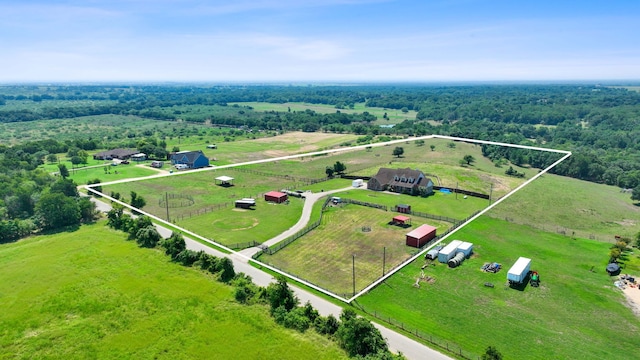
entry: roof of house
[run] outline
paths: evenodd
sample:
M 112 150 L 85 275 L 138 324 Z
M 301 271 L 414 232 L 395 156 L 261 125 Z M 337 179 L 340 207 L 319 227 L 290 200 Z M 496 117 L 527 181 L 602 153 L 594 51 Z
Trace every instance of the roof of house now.
M 406 187 L 410 187 L 417 185 L 427 184 L 430 180 L 425 178 L 424 174 L 418 170 L 413 170 L 409 168 L 402 169 L 380 168 L 378 173 L 373 177 L 381 183 L 395 186 Z
M 267 193 L 266 192 L 265 196 L 275 197 L 279 198 L 280 197 L 287 196 L 287 194 L 281 192 L 275 191 L 271 191 Z
M 130 156 L 137 153 L 137 150 L 117 148 L 119 149 L 113 149 L 97 153 L 93 156 L 98 157 L 123 157 Z
M 432 232 L 437 230 L 436 228 L 427 224 L 424 224 L 419 227 L 410 232 L 410 233 L 406 234 L 406 236 L 416 238 L 421 238 Z
M 197 151 L 181 151 L 174 154 L 173 154 L 171 158 L 174 159 L 185 157 L 187 162 L 193 163 L 200 156 L 204 153 L 200 150 Z

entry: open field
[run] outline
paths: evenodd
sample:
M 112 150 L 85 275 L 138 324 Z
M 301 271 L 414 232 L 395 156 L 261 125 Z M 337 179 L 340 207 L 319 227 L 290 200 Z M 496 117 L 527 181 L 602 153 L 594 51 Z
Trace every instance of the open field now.
M 365 107 L 364 103 L 359 103 L 354 105 L 353 109 L 346 108 L 344 109 L 338 109 L 332 105 L 315 104 L 291 102 L 279 104 L 275 103 L 253 102 L 240 102 L 238 103 L 229 103 L 229 105 L 235 104 L 245 106 L 251 106 L 256 111 L 260 111 L 264 112 L 269 111 L 285 112 L 290 111 L 300 111 L 311 110 L 323 114 L 339 112 L 349 114 L 368 112 L 376 116 L 377 120 L 373 123 L 377 125 L 394 124 L 400 123 L 405 120 L 415 120 L 417 112 L 413 110 L 403 113 L 402 111 L 394 109 L 387 109 L 376 107 Z M 386 112 L 389 120 L 382 118 Z
M 535 227 L 544 231 L 553 232 L 562 232 L 569 236 L 575 236 L 613 242 L 615 235 L 632 237 L 640 231 L 640 207 L 633 204 L 628 193 L 621 193 L 619 188 L 550 174 L 546 174 L 518 192 L 488 213 L 489 216 Z
M 226 245 L 239 242 L 257 241 L 262 242 L 284 231 L 296 223 L 300 216 L 302 207 L 302 200 L 293 197 L 289 204 L 274 205 L 263 201 L 262 194 L 272 190 L 279 190 L 293 184 L 292 179 L 264 177 L 258 177 L 231 169 L 225 169 L 218 171 L 207 171 L 106 186 L 102 187 L 105 194 L 116 192 L 128 200 L 130 192 L 134 191 L 145 199 L 148 204 L 142 209 L 161 218 L 167 219 L 167 209 L 163 202 L 168 194 L 177 196 L 190 195 L 194 202 L 187 199 L 170 200 L 169 217 L 172 222 Z M 235 210 L 234 201 L 242 198 L 256 198 L 258 205 L 255 210 Z M 227 175 L 235 178 L 233 186 L 227 187 L 216 185 L 214 178 L 221 175 Z
M 106 359 L 127 358 L 192 359 L 265 359 L 277 354 L 279 359 L 347 359 L 346 355 L 334 343 L 312 331 L 302 334 L 275 324 L 265 306 L 245 306 L 235 302 L 231 287 L 220 283 L 207 274 L 172 263 L 160 250 L 139 249 L 134 242 L 124 240 L 126 235 L 106 228 L 103 221 L 74 231 L 35 237 L 0 246 L 0 303 L 4 304 L 0 317 L 0 358 L 20 359 L 67 358 L 71 359 L 92 358 Z
M 640 321 L 625 304 L 624 297 L 604 270 L 608 259 L 608 244 L 547 233 L 529 227 L 483 217 L 458 232 L 452 238 L 473 242 L 475 254 L 458 268 L 452 269 L 439 263 L 424 270 L 425 275 L 435 278 L 433 285 L 422 281 L 420 289 L 413 286 L 420 273 L 424 260 L 418 260 L 403 269 L 368 294 L 358 299 L 356 303 L 368 312 L 384 318 L 392 317 L 395 323 L 403 323 L 404 329 L 409 329 L 460 345 L 465 350 L 480 355 L 488 345 L 494 346 L 508 359 L 575 359 L 634 358 L 640 329 Z M 532 257 L 532 269 L 540 272 L 541 284 L 539 288 L 527 287 L 522 291 L 505 287 L 507 271 L 519 256 Z M 497 274 L 485 273 L 479 270 L 484 262 L 499 262 L 505 267 Z M 495 284 L 494 288 L 484 287 L 486 281 Z
M 439 232 L 445 231 L 452 225 L 445 222 L 416 218 L 412 218 L 412 227 L 406 228 L 388 224 L 396 213 L 352 204 L 345 204 L 338 207 L 327 207 L 320 226 L 273 255 L 262 254 L 259 260 L 285 270 L 288 272 L 347 298 L 353 295 L 353 258 L 355 254 L 356 293 L 383 275 L 383 254 L 386 271 L 398 265 L 417 250 L 405 245 L 405 234 L 425 223 L 437 227 Z
M 103 182 L 113 181 L 122 179 L 142 177 L 158 174 L 158 171 L 146 166 L 136 166 L 136 164 L 127 164 L 129 165 L 108 166 L 91 168 L 69 169 L 70 178 L 78 185 L 86 184 L 90 180 L 99 179 Z M 105 167 L 108 169 L 105 171 Z

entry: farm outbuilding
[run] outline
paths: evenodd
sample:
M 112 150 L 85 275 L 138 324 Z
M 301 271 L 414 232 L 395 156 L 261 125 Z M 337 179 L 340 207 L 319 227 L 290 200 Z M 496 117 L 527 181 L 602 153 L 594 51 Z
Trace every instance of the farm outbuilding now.
M 235 207 L 238 208 L 249 209 L 254 206 L 256 205 L 256 200 L 252 198 L 243 198 L 239 200 L 236 200 L 235 203 Z
M 282 203 L 288 200 L 288 195 L 284 193 L 276 191 L 271 191 L 267 193 L 264 196 L 265 201 L 278 203 Z
M 139 153 L 131 155 L 131 160 L 136 161 L 144 161 L 147 159 L 147 155 L 144 153 Z
M 403 204 L 399 204 L 397 205 L 396 206 L 396 211 L 400 213 L 404 213 L 407 214 L 411 213 L 411 205 Z
M 352 181 L 352 187 L 357 188 L 362 187 L 364 183 L 363 179 L 356 179 Z
M 446 263 L 455 256 L 455 255 L 458 251 L 458 247 L 462 244 L 462 241 L 458 240 L 453 240 L 447 245 L 442 249 L 440 251 L 438 254 L 438 261 L 442 263 Z
M 436 228 L 427 224 L 423 224 L 406 235 L 406 245 L 418 248 L 421 247 L 436 236 Z
M 397 215 L 392 218 L 392 222 L 395 224 L 400 225 L 410 225 L 411 223 L 411 218 L 407 216 L 401 215 Z
M 216 177 L 215 180 L 216 185 L 224 186 L 225 187 L 232 186 L 234 178 L 233 177 L 225 176 L 218 176 L 220 177 Z

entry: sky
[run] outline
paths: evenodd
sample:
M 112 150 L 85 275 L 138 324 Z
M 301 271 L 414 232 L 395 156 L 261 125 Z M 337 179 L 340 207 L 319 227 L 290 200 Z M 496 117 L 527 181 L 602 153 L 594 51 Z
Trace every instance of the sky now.
M 640 81 L 640 1 L 546 0 L 527 1 L 477 0 L 162 0 L 0 0 L 0 83 L 31 82 L 283 82 L 454 82 L 477 81 L 585 81 L 597 80 Z

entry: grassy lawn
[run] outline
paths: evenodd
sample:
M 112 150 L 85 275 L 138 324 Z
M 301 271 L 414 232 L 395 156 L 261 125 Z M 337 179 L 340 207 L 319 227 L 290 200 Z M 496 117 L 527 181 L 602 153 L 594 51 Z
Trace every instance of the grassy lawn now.
M 628 193 L 621 193 L 618 187 L 603 185 L 570 178 L 547 174 L 532 183 L 502 203 L 490 212 L 490 216 L 536 227 L 542 230 L 552 232 L 563 232 L 571 236 L 575 231 L 575 236 L 613 242 L 615 235 L 632 237 L 640 231 L 640 207 L 633 204 Z
M 388 224 L 395 213 L 347 203 L 338 207 L 327 207 L 320 226 L 273 255 L 262 255 L 259 260 L 276 266 L 344 297 L 353 296 L 353 255 L 355 255 L 356 291 L 360 291 L 383 274 L 383 255 L 385 255 L 385 272 L 396 266 L 409 257 L 416 249 L 405 245 L 405 234 L 426 222 L 442 231 L 446 230 L 451 224 L 432 220 L 424 221 L 414 218 L 411 228 L 404 228 Z M 363 231 L 363 227 L 369 227 L 370 231 Z
M 390 317 L 412 330 L 417 329 L 425 334 L 460 345 L 465 350 L 480 355 L 488 345 L 494 346 L 508 359 L 577 359 L 632 358 L 628 352 L 636 347 L 640 326 L 640 321 L 624 304 L 624 297 L 604 270 L 608 259 L 608 245 L 600 242 L 541 232 L 529 227 L 484 217 L 455 234 L 456 238 L 474 243 L 475 254 L 458 268 L 452 269 L 439 263 L 424 270 L 425 275 L 435 278 L 434 284 L 422 282 L 420 289 L 413 286 L 420 273 L 424 260 L 418 260 L 357 301 L 367 311 L 386 318 Z M 538 288 L 526 287 L 522 291 L 506 287 L 506 272 L 519 256 L 532 257 L 532 270 L 539 271 L 542 285 Z M 484 262 L 499 262 L 505 267 L 497 274 L 485 273 L 479 270 Z M 484 287 L 485 282 L 495 283 L 495 288 Z
M 142 177 L 159 174 L 153 168 L 137 166 L 133 164 L 127 164 L 129 165 L 107 166 L 106 165 L 107 171 L 105 171 L 105 167 L 85 168 L 69 170 L 70 178 L 75 181 L 75 183 L 79 185 L 86 184 L 90 180 L 99 179 L 103 182 L 113 181 L 122 179 Z
M 285 329 L 272 321 L 265 306 L 243 306 L 233 301 L 232 288 L 197 270 L 171 263 L 159 250 L 140 249 L 121 233 L 110 230 L 101 222 L 75 231 L 35 237 L 0 246 L 0 302 L 4 305 L 0 317 L 0 357 L 21 359 L 48 358 L 98 358 L 103 359 L 136 358 L 191 359 L 197 358 L 220 359 L 341 359 L 347 357 L 335 344 L 311 331 L 304 334 Z
M 254 210 L 235 209 L 232 205 L 228 207 L 197 216 L 189 217 L 175 221 L 176 224 L 184 228 L 192 230 L 223 245 L 229 245 L 253 241 L 262 242 L 274 237 L 285 231 L 297 222 L 302 212 L 303 200 L 296 198 L 291 198 L 289 204 L 275 204 L 267 202 L 262 198 L 256 199 L 257 205 Z

